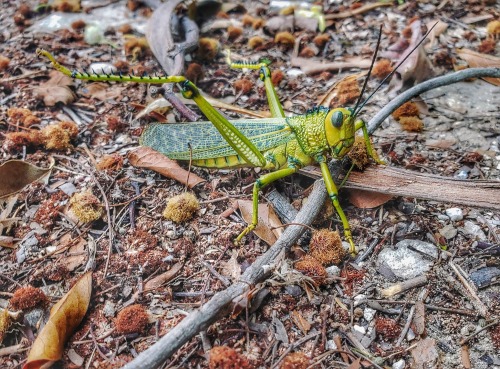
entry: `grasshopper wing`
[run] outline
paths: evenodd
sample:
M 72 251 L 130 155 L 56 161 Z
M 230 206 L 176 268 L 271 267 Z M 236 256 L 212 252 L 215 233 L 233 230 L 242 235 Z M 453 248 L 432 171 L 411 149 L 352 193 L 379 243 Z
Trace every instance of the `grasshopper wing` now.
M 140 144 L 144 146 L 148 146 L 172 159 L 181 160 L 218 158 L 237 154 L 223 138 L 210 121 L 174 124 L 166 124 L 154 123 L 149 125 L 141 135 Z M 294 135 L 285 118 L 244 119 L 230 121 L 233 125 L 255 145 L 261 152 L 292 140 Z

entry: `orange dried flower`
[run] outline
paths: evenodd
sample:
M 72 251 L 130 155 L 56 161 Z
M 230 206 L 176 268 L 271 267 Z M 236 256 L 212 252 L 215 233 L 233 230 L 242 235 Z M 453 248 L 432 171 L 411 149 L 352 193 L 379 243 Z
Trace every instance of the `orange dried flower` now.
M 265 22 L 263 19 L 257 18 L 259 19 L 255 19 L 252 24 L 252 28 L 256 30 L 262 28 L 264 26 Z
M 10 63 L 10 59 L 2 55 L 0 55 L 0 71 L 3 71 L 7 69 Z
M 318 286 L 324 283 L 328 275 L 325 269 L 321 263 L 313 257 L 309 255 L 305 255 L 303 258 L 296 262 L 294 266 L 296 270 L 300 271 L 303 274 L 311 278 Z
M 71 23 L 71 25 L 72 29 L 77 30 L 81 30 L 85 28 L 86 24 L 86 22 L 84 20 L 80 19 Z
M 215 346 L 210 350 L 209 357 L 209 369 L 247 369 L 251 367 L 247 359 L 242 355 L 232 348 L 225 346 Z
M 479 46 L 478 47 L 478 51 L 482 53 L 489 54 L 493 54 L 495 51 L 496 46 L 496 42 L 495 39 L 491 38 L 487 38 L 483 40 L 482 40 Z
M 284 78 L 284 74 L 281 70 L 277 69 L 271 72 L 271 80 L 274 86 L 278 86 Z
M 302 49 L 299 55 L 302 57 L 306 58 L 310 58 L 316 55 L 315 51 L 310 47 L 307 47 L 306 45 L 306 47 Z
M 337 89 L 338 91 L 338 96 L 337 101 L 339 106 L 345 106 L 350 103 L 355 101 L 359 97 L 360 89 L 357 80 L 354 78 L 347 78 L 338 83 Z
M 17 289 L 10 300 L 10 304 L 13 309 L 20 310 L 29 310 L 37 306 L 44 305 L 48 300 L 45 294 L 41 289 L 32 286 L 28 286 Z
M 328 229 L 323 229 L 313 233 L 310 243 L 310 255 L 324 265 L 339 264 L 343 260 L 346 255 L 346 253 L 343 247 L 341 239 L 338 231 L 331 231 Z
M 295 37 L 289 32 L 284 31 L 286 32 L 280 32 L 275 35 L 274 43 L 279 44 L 286 46 L 287 47 L 293 47 L 295 43 Z
M 386 340 L 392 340 L 400 336 L 402 330 L 399 324 L 394 319 L 386 318 L 377 318 L 375 322 L 375 329 L 376 333 Z
M 236 92 L 240 92 L 243 94 L 247 94 L 252 90 L 253 86 L 253 82 L 248 79 L 239 79 L 234 82 L 233 86 Z
M 411 102 L 406 102 L 393 112 L 392 115 L 394 119 L 399 120 L 401 117 L 406 116 L 404 117 L 414 116 L 418 117 L 419 116 L 419 112 L 418 107 L 415 103 Z
M 186 78 L 196 84 L 197 82 L 203 78 L 203 70 L 201 65 L 196 63 L 190 63 L 185 73 Z
M 290 353 L 286 355 L 281 364 L 280 369 L 306 369 L 310 364 L 310 360 L 304 353 L 300 352 L 296 352 L 294 353 Z
M 230 40 L 234 40 L 241 36 L 243 32 L 243 29 L 240 29 L 242 28 L 231 25 L 227 28 L 228 35 L 228 39 Z
M 375 64 L 372 71 L 372 76 L 376 78 L 381 80 L 391 73 L 393 69 L 391 66 L 391 62 L 389 60 L 385 59 L 381 59 L 376 63 Z
M 244 14 L 242 18 L 242 22 L 243 26 L 251 26 L 253 23 L 255 19 L 255 18 L 248 14 Z
M 259 47 L 263 45 L 265 41 L 264 40 L 262 37 L 258 36 L 253 36 L 255 37 L 251 37 L 248 41 L 248 44 L 247 44 L 250 49 L 254 49 Z
M 103 207 L 98 198 L 89 191 L 84 192 L 76 193 L 71 197 L 69 204 L 71 210 L 80 222 L 87 223 L 94 221 L 98 219 L 102 216 L 103 212 Z
M 319 48 L 321 48 L 325 46 L 326 44 L 330 39 L 330 35 L 328 34 L 320 34 L 313 38 L 313 40 L 314 44 Z
M 116 153 L 112 154 L 103 156 L 99 162 L 97 163 L 96 168 L 101 171 L 105 170 L 114 171 L 120 170 L 123 166 L 123 157 L 120 155 Z
M 117 332 L 123 334 L 142 333 L 146 327 L 149 321 L 149 318 L 147 313 L 143 306 L 138 304 L 136 304 L 127 307 L 120 311 L 117 316 L 115 323 Z
M 414 116 L 410 117 L 404 117 L 404 116 L 399 119 L 399 122 L 404 130 L 406 131 L 413 132 L 420 132 L 424 129 L 424 125 L 423 121 L 419 118 Z
M 198 51 L 197 55 L 201 59 L 207 60 L 214 59 L 217 55 L 219 51 L 220 47 L 219 41 L 213 38 L 200 38 L 199 40 Z

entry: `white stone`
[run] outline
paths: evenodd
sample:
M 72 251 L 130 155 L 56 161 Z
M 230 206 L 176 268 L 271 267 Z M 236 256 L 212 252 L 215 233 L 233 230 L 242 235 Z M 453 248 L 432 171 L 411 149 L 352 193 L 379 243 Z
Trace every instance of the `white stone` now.
M 463 230 L 465 234 L 473 236 L 477 239 L 482 240 L 486 240 L 486 236 L 485 234 L 480 227 L 474 223 L 470 221 L 465 221 L 464 224 Z
M 329 277 L 334 277 L 339 276 L 340 272 L 340 270 L 337 266 L 333 265 L 331 266 L 326 268 L 326 271 Z
M 445 214 L 453 221 L 459 221 L 463 219 L 463 213 L 461 209 L 459 208 L 448 208 L 450 209 L 446 209 Z
M 393 363 L 392 368 L 393 369 L 404 369 L 406 364 L 404 359 L 402 359 L 398 360 L 399 361 Z
M 364 319 L 370 322 L 374 319 L 376 312 L 377 311 L 371 308 L 368 307 L 364 309 L 363 315 Z
M 366 333 L 366 329 L 363 327 L 358 325 L 354 325 L 353 328 L 353 330 L 360 333 L 364 335 Z

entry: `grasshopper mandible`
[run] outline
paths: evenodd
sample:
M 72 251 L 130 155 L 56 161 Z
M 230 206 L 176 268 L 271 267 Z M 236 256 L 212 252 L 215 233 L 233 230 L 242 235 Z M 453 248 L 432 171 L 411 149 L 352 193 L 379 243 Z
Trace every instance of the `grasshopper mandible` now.
M 356 251 L 349 224 L 338 198 L 338 190 L 327 166 L 327 158 L 341 159 L 349 152 L 355 140 L 355 131 L 362 130 L 368 154 L 378 163 L 383 164 L 374 153 L 368 134 L 365 122 L 357 117 L 363 106 L 404 61 L 400 62 L 393 72 L 384 79 L 376 90 L 361 104 L 362 97 L 376 57 L 375 53 L 360 95 L 354 108 L 339 108 L 331 109 L 323 107 L 314 108 L 301 115 L 286 117 L 270 77 L 269 62 L 229 62 L 231 68 L 259 70 L 259 78 L 263 81 L 272 118 L 228 120 L 206 100 L 194 84 L 182 76 L 135 76 L 81 73 L 77 71 L 71 71 L 58 63 L 50 53 L 44 50 L 38 49 L 36 54 L 46 56 L 52 63 L 54 68 L 71 77 L 84 80 L 150 83 L 160 84 L 167 83 L 177 83 L 183 96 L 194 101 L 209 121 L 174 124 L 153 123 L 146 128 L 140 139 L 140 144 L 150 147 L 172 159 L 184 161 L 192 160 L 192 165 L 208 168 L 224 168 L 257 167 L 271 171 L 257 179 L 253 188 L 253 212 L 252 221 L 236 239 L 237 243 L 258 225 L 258 196 L 261 189 L 277 180 L 291 175 L 306 166 L 315 163 L 319 164 L 328 194 L 342 222 L 345 239 L 349 242 L 351 255 L 355 255 Z M 377 50 L 380 43 L 380 32 L 377 44 Z

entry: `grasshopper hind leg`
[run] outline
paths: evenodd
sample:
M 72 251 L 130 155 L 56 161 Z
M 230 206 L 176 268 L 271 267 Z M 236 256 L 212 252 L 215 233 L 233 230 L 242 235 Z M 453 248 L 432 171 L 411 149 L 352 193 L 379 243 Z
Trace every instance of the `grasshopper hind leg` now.
M 241 61 L 233 62 L 231 59 L 229 50 L 227 52 L 227 56 L 226 60 L 230 67 L 234 69 L 245 69 L 259 70 L 259 77 L 264 83 L 267 98 L 272 118 L 273 117 L 286 117 L 282 106 L 271 79 L 271 72 L 268 66 L 271 62 L 267 60 L 258 62 Z
M 279 179 L 289 176 L 294 173 L 298 172 L 298 168 L 294 167 L 288 167 L 283 169 L 282 169 L 262 175 L 254 184 L 253 191 L 253 206 L 252 223 L 248 225 L 245 229 L 235 240 L 235 244 L 239 244 L 242 238 L 255 229 L 258 223 L 258 211 L 259 191 L 266 186 L 274 182 Z

